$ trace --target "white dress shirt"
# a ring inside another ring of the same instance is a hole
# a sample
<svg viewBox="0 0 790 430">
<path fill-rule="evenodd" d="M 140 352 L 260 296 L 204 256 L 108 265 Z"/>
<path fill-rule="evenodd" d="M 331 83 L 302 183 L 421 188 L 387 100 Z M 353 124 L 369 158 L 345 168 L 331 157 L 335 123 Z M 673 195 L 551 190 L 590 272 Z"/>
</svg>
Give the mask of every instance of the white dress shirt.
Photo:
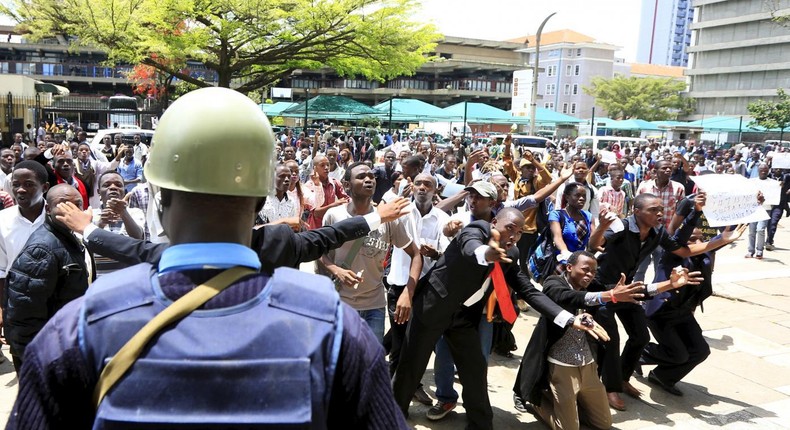
<svg viewBox="0 0 790 430">
<path fill-rule="evenodd" d="M 8 271 L 16 258 L 22 250 L 33 231 L 43 224 L 45 219 L 45 211 L 43 207 L 41 214 L 32 222 L 22 216 L 19 210 L 19 206 L 16 205 L 0 211 L 0 279 L 5 278 Z"/>
</svg>

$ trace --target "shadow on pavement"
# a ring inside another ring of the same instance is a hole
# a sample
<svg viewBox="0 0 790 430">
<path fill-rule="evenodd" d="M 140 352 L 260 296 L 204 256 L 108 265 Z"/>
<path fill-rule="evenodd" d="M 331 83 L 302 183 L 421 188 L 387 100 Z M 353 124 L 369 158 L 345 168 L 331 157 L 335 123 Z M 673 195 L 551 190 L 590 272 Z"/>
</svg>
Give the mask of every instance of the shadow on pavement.
<svg viewBox="0 0 790 430">
<path fill-rule="evenodd" d="M 719 350 L 724 351 L 728 351 L 731 346 L 733 346 L 733 340 L 731 336 L 727 335 L 722 336 L 721 339 L 713 338 L 703 335 L 706 341 L 710 347 Z"/>
<path fill-rule="evenodd" d="M 685 397 L 675 397 L 662 392 L 659 388 L 654 388 L 649 391 L 649 398 L 662 407 L 666 407 L 670 411 L 684 411 L 694 418 L 713 426 L 722 426 L 733 423 L 744 423 L 757 424 L 754 419 L 777 416 L 772 412 L 747 403 L 730 398 L 710 393 L 706 387 L 699 385 L 681 382 L 676 386 L 685 393 Z M 738 406 L 740 409 L 727 413 L 718 413 L 699 409 L 700 406 L 713 406 L 721 403 Z M 668 422 L 661 424 L 673 425 Z"/>
</svg>

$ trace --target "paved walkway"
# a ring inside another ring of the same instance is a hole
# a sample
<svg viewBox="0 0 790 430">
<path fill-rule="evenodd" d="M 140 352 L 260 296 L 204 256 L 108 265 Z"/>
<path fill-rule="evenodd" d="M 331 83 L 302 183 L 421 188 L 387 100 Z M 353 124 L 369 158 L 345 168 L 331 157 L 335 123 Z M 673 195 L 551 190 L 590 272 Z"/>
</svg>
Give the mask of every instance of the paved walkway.
<svg viewBox="0 0 790 430">
<path fill-rule="evenodd" d="M 714 296 L 705 301 L 705 313 L 696 313 L 712 352 L 708 359 L 677 385 L 686 395 L 677 398 L 649 385 L 644 378 L 636 378 L 631 382 L 645 394 L 638 400 L 624 396 L 628 411 L 613 413 L 614 428 L 623 429 L 790 429 L 790 265 L 790 229 L 780 227 L 775 242 L 785 247 L 768 253 L 763 260 L 745 259 L 747 237 L 718 252 L 714 277 Z M 500 429 L 541 429 L 546 427 L 531 415 L 517 412 L 512 405 L 512 385 L 520 360 L 537 319 L 537 313 L 531 311 L 520 316 L 514 330 L 519 347 L 513 360 L 492 354 L 489 370 L 489 388 L 494 414 L 494 427 Z M 432 422 L 424 417 L 428 407 L 412 403 L 410 423 L 417 429 L 457 429 L 467 424 L 461 404 L 442 421 Z M 430 370 L 423 380 L 430 392 L 434 387 Z M 461 386 L 456 382 L 456 389 L 460 394 Z"/>
<path fill-rule="evenodd" d="M 625 398 L 628 411 L 614 413 L 614 427 L 622 429 L 708 429 L 712 428 L 739 429 L 788 429 L 790 423 L 790 230 L 780 227 L 776 242 L 784 247 L 771 252 L 761 261 L 745 258 L 746 238 L 718 252 L 714 282 L 714 296 L 705 302 L 705 312 L 697 315 L 712 350 L 712 355 L 677 386 L 686 394 L 681 398 L 671 396 L 646 384 L 644 380 L 637 378 L 633 384 L 645 393 L 640 400 Z M 495 427 L 499 429 L 545 429 L 532 415 L 518 413 L 512 406 L 512 385 L 519 362 L 537 319 L 535 311 L 521 315 L 513 331 L 520 347 L 514 360 L 492 355 L 489 371 L 489 387 L 495 418 Z M 418 429 L 462 429 L 466 423 L 462 403 L 442 421 L 430 422 L 424 416 L 427 407 L 413 404 L 410 423 Z M 5 422 L 16 394 L 17 383 L 11 364 L 7 361 L 0 365 L 0 424 Z M 434 387 L 430 367 L 423 380 L 430 393 Z M 456 388 L 460 393 L 462 388 L 456 383 Z"/>
</svg>

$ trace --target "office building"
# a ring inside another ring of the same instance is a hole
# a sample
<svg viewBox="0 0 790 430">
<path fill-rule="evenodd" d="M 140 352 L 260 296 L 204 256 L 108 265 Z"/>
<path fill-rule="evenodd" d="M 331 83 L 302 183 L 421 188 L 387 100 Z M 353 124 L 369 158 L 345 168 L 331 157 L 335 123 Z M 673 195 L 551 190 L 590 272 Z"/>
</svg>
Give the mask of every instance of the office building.
<svg viewBox="0 0 790 430">
<path fill-rule="evenodd" d="M 694 14 L 691 0 L 642 0 L 637 63 L 687 67 L 688 63 L 688 54 L 687 49 L 691 40 L 691 25 Z"/>
<path fill-rule="evenodd" d="M 786 61 L 790 54 L 790 28 L 775 23 L 772 19 L 773 14 L 790 14 L 790 0 L 767 1 L 745 0 L 694 0 L 693 4 L 695 11 L 695 20 L 692 26 L 692 45 L 688 48 L 690 69 L 685 72 L 691 78 L 689 95 L 696 100 L 696 113 L 690 119 L 694 120 L 717 115 L 739 116 L 748 114 L 747 106 L 751 102 L 762 99 L 770 100 L 775 97 L 777 88 L 790 88 L 790 62 Z"/>
<path fill-rule="evenodd" d="M 489 104 L 505 110 L 510 110 L 513 72 L 524 67 L 525 55 L 516 51 L 524 46 L 519 43 L 483 40 L 446 36 L 436 47 L 432 55 L 437 59 L 425 63 L 411 76 L 398 77 L 385 82 L 367 80 L 363 77 L 341 77 L 330 68 L 315 70 L 297 70 L 276 86 L 290 88 L 295 99 L 304 98 L 308 88 L 311 95 L 338 95 L 347 96 L 371 105 L 393 97 L 418 99 L 440 107 L 445 107 L 466 100 Z"/>
<path fill-rule="evenodd" d="M 565 114 L 581 118 L 590 117 L 595 103 L 594 98 L 583 91 L 584 87 L 590 86 L 593 78 L 599 76 L 609 79 L 614 75 L 616 58 L 614 54 L 620 47 L 604 43 L 596 42 L 592 37 L 566 29 L 542 34 L 541 39 L 538 81 L 538 99 L 537 106 Z M 528 65 L 534 67 L 535 59 L 535 35 L 510 40 L 527 46 L 519 50 L 529 55 Z M 512 108 L 518 115 L 524 115 L 529 109 L 529 99 Z M 602 109 L 596 108 L 596 115 L 600 115 Z M 527 88 L 520 86 L 526 90 L 531 89 L 531 82 Z"/>
</svg>

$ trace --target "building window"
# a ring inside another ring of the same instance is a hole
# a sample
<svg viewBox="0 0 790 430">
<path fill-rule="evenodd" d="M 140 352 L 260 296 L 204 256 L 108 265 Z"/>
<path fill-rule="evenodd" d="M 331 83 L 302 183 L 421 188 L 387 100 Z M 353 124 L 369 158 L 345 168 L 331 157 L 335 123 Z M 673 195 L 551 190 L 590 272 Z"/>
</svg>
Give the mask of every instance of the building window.
<svg viewBox="0 0 790 430">
<path fill-rule="evenodd" d="M 551 65 L 553 66 L 548 66 L 546 70 L 547 74 L 548 77 L 552 77 L 556 75 L 557 70 L 557 66 L 555 65 Z"/>
<path fill-rule="evenodd" d="M 564 95 L 570 95 L 571 85 L 569 84 L 565 84 L 564 87 Z"/>
<path fill-rule="evenodd" d="M 547 84 L 546 87 L 545 95 L 554 95 L 556 90 L 556 85 L 554 84 Z"/>
<path fill-rule="evenodd" d="M 575 65 L 574 68 L 574 74 L 575 76 L 579 76 L 580 74 L 580 65 Z"/>
<path fill-rule="evenodd" d="M 570 108 L 570 113 L 571 115 L 576 114 L 577 110 L 577 104 L 575 103 L 571 103 Z"/>
<path fill-rule="evenodd" d="M 573 84 L 572 89 L 572 94 L 574 95 L 578 95 L 579 84 Z"/>
<path fill-rule="evenodd" d="M 582 55 L 582 50 L 581 48 L 577 48 L 576 51 L 576 56 L 579 57 Z"/>
<path fill-rule="evenodd" d="M 570 76 L 572 75 L 573 67 L 572 65 L 566 65 L 566 76 Z"/>
<path fill-rule="evenodd" d="M 568 113 L 568 109 L 569 107 L 568 103 L 563 103 L 562 106 L 562 112 L 563 114 L 567 114 Z"/>
<path fill-rule="evenodd" d="M 544 103 L 544 109 L 554 110 L 554 103 L 552 102 L 548 102 Z"/>
</svg>

